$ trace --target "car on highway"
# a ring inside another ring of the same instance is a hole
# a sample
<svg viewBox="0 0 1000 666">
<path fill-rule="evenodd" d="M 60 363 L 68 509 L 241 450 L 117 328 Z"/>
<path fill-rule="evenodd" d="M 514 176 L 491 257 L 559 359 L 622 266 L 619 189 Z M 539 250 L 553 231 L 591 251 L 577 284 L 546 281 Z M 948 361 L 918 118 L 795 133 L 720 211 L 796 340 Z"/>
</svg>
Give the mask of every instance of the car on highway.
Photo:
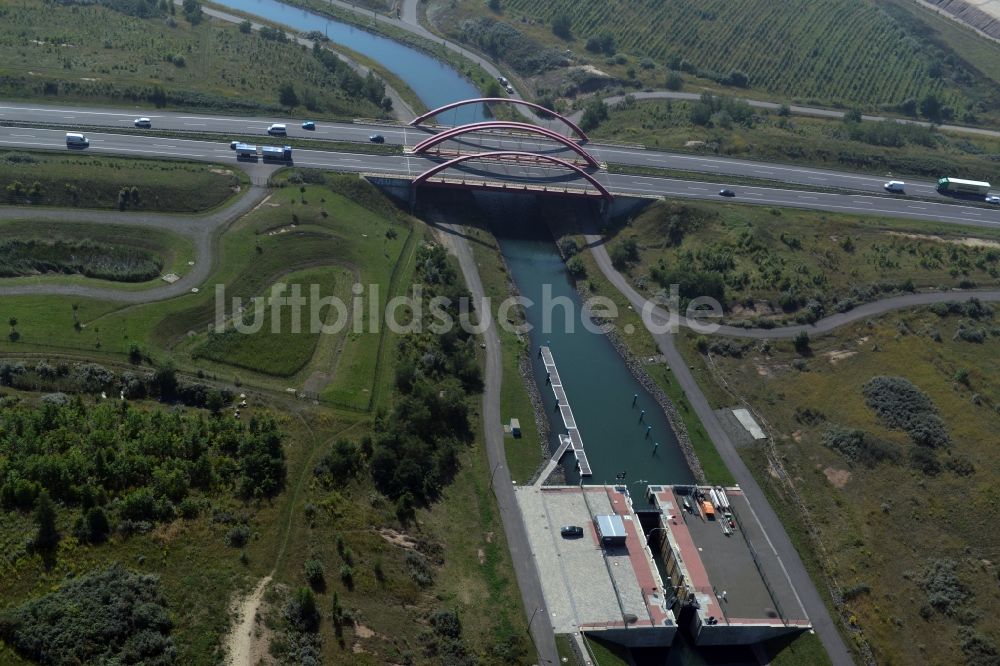
<svg viewBox="0 0 1000 666">
<path fill-rule="evenodd" d="M 514 88 L 510 85 L 506 85 L 505 88 L 507 93 L 509 94 L 513 94 L 514 92 Z"/>
<path fill-rule="evenodd" d="M 583 527 L 578 526 L 569 525 L 571 526 L 564 526 L 560 528 L 560 532 L 562 537 L 567 538 L 578 538 L 583 536 Z"/>
<path fill-rule="evenodd" d="M 993 195 L 985 197 L 985 203 L 996 204 L 1000 204 L 1000 196 L 996 195 Z"/>
<path fill-rule="evenodd" d="M 150 119 L 146 117 L 141 117 L 134 120 L 134 126 L 137 128 L 151 128 L 152 124 Z"/>
<path fill-rule="evenodd" d="M 315 121 L 308 120 L 301 123 L 301 127 L 305 130 L 309 130 L 311 131 L 316 129 Z"/>
<path fill-rule="evenodd" d="M 372 134 L 369 138 L 370 143 L 383 144 L 385 141 L 384 136 L 380 134 Z"/>
<path fill-rule="evenodd" d="M 732 189 L 725 188 L 719 191 L 719 195 L 725 197 L 735 197 L 736 195 Z"/>
<path fill-rule="evenodd" d="M 235 150 L 237 146 L 240 142 L 238 141 L 231 141 L 229 145 L 229 146 L 231 150 Z"/>
<path fill-rule="evenodd" d="M 885 183 L 883 188 L 888 192 L 902 193 L 905 192 L 905 183 L 902 181 L 893 180 Z"/>
<path fill-rule="evenodd" d="M 267 133 L 272 136 L 287 136 L 287 128 L 285 124 L 271 124 L 267 130 Z"/>
<path fill-rule="evenodd" d="M 89 141 L 85 135 L 81 133 L 66 133 L 66 143 L 68 148 L 85 148 L 89 146 Z"/>
</svg>

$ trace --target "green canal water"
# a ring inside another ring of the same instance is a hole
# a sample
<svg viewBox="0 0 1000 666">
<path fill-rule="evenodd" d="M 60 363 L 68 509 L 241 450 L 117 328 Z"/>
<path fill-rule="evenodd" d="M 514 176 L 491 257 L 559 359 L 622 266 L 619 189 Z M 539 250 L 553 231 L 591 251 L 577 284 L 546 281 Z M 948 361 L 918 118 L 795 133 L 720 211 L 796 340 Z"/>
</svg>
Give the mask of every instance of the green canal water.
<svg viewBox="0 0 1000 666">
<path fill-rule="evenodd" d="M 552 432 L 550 450 L 558 448 L 558 434 L 566 432 L 537 349 L 542 345 L 550 346 L 594 473 L 584 483 L 615 483 L 617 475 L 624 473 L 626 482 L 637 490 L 645 483 L 688 483 L 694 479 L 663 410 L 630 372 L 623 359 L 605 335 L 585 329 L 582 318 L 582 301 L 569 277 L 541 211 L 531 197 L 491 196 L 484 210 L 491 216 L 491 226 L 520 294 L 535 304 L 525 308 L 527 319 L 533 330 L 529 333 L 535 378 L 548 414 Z M 565 457 L 568 483 L 580 482 L 571 452 Z M 586 206 L 572 207 L 573 213 L 590 214 Z"/>
</svg>

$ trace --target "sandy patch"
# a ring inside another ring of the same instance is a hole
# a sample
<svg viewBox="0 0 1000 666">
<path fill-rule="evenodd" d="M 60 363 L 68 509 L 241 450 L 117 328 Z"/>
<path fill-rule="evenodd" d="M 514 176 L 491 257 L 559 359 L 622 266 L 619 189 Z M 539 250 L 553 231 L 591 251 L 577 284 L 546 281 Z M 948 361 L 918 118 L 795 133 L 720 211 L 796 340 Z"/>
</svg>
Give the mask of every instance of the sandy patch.
<svg viewBox="0 0 1000 666">
<path fill-rule="evenodd" d="M 948 239 L 935 235 L 921 234 L 898 232 L 889 232 L 890 235 L 898 236 L 918 240 L 922 240 L 959 245 L 976 248 L 1000 248 L 1000 242 L 986 239 L 968 237 L 953 239 Z"/>
<path fill-rule="evenodd" d="M 209 171 L 216 174 L 223 175 L 232 175 L 233 172 L 229 169 L 215 168 L 210 168 Z"/>
<path fill-rule="evenodd" d="M 834 350 L 822 354 L 827 357 L 831 365 L 835 365 L 840 361 L 847 359 L 857 354 L 857 351 L 843 350 Z"/>
<path fill-rule="evenodd" d="M 485 562 L 485 552 L 483 548 L 478 548 L 477 551 L 477 555 L 480 565 L 483 565 Z"/>
<path fill-rule="evenodd" d="M 759 376 L 765 377 L 770 375 L 769 369 L 763 365 L 759 364 L 755 364 L 756 371 Z"/>
<path fill-rule="evenodd" d="M 697 140 L 689 140 L 684 143 L 685 147 L 690 148 L 704 147 L 707 143 L 705 141 Z"/>
<path fill-rule="evenodd" d="M 835 487 L 839 489 L 843 488 L 850 479 L 852 474 L 846 470 L 842 470 L 830 467 L 826 467 L 823 471 L 829 482 Z"/>
<path fill-rule="evenodd" d="M 380 528 L 378 531 L 379 535 L 388 542 L 399 547 L 415 550 L 417 549 L 417 543 L 413 538 L 405 534 L 389 528 Z"/>
<path fill-rule="evenodd" d="M 801 443 L 802 439 L 802 435 L 801 431 L 798 431 L 798 430 L 793 432 L 791 436 L 792 436 L 793 440 L 798 443 Z"/>
<path fill-rule="evenodd" d="M 298 225 L 294 224 L 290 224 L 279 228 L 273 229 L 267 232 L 266 236 L 273 236 L 285 233 L 291 230 L 294 230 Z"/>
<path fill-rule="evenodd" d="M 486 543 L 491 543 L 493 542 L 494 532 L 490 531 L 486 533 L 485 537 Z"/>
<path fill-rule="evenodd" d="M 366 639 L 374 637 L 376 634 L 373 630 L 369 628 L 364 625 L 359 624 L 354 626 L 354 632 L 357 637 Z"/>
<path fill-rule="evenodd" d="M 256 210 L 262 207 L 268 203 L 272 196 L 273 195 L 267 195 L 262 201 L 255 206 L 253 210 Z M 277 206 L 277 203 L 273 205 Z"/>
<path fill-rule="evenodd" d="M 231 605 L 230 610 L 235 619 L 232 629 L 226 640 L 226 666 L 255 666 L 261 663 L 268 664 L 272 663 L 268 652 L 269 634 L 265 631 L 257 631 L 258 615 L 266 586 L 272 580 L 269 575 L 260 581 L 251 593 L 242 599 L 237 598 Z"/>
</svg>

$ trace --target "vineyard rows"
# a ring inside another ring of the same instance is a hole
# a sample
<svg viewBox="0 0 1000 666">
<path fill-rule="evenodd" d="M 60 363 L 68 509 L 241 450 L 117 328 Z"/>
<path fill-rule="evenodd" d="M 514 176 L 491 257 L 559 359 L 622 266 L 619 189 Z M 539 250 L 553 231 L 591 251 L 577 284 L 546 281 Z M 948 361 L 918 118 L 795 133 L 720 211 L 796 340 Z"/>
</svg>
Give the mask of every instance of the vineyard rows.
<svg viewBox="0 0 1000 666">
<path fill-rule="evenodd" d="M 581 46 L 584 39 L 610 30 L 620 51 L 666 63 L 680 57 L 701 70 L 722 73 L 738 70 L 748 73 L 751 87 L 797 98 L 872 105 L 893 104 L 934 94 L 961 109 L 963 91 L 949 79 L 947 66 L 936 79 L 932 75 L 943 53 L 924 44 L 869 0 L 642 0 L 504 0 L 510 16 L 529 15 L 546 22 L 563 12 L 572 18 L 572 31 Z"/>
</svg>

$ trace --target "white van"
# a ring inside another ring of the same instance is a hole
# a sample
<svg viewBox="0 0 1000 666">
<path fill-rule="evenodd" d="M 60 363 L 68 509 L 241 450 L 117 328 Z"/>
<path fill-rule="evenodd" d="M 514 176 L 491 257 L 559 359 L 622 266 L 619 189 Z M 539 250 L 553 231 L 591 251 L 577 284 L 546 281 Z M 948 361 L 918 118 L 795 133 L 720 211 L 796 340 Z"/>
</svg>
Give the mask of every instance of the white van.
<svg viewBox="0 0 1000 666">
<path fill-rule="evenodd" d="M 285 124 L 273 124 L 268 127 L 267 134 L 274 136 L 287 136 L 287 129 Z"/>
<path fill-rule="evenodd" d="M 905 184 L 903 181 L 899 181 L 893 180 L 885 183 L 884 188 L 886 191 L 891 192 L 903 193 L 905 190 Z"/>
<path fill-rule="evenodd" d="M 67 147 L 74 148 L 84 148 L 89 146 L 89 141 L 83 133 L 66 133 L 66 141 Z"/>
</svg>

